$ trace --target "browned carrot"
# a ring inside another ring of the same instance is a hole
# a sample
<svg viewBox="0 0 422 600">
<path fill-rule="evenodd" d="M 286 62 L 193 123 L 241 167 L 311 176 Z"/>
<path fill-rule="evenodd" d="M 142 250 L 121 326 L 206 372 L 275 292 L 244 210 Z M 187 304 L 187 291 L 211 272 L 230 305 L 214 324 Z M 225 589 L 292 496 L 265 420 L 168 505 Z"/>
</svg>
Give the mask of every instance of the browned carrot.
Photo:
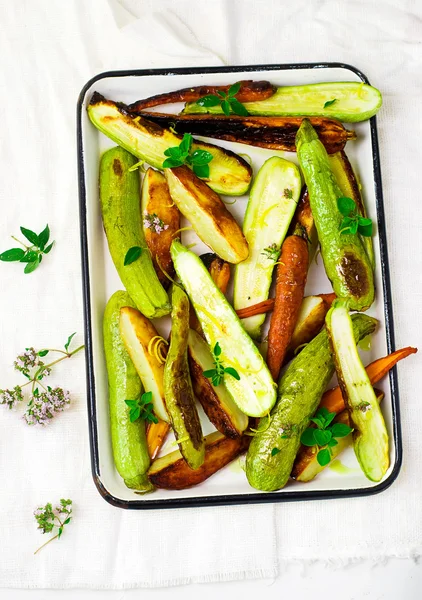
<svg viewBox="0 0 422 600">
<path fill-rule="evenodd" d="M 253 305 L 243 308 L 237 310 L 236 312 L 239 318 L 245 318 L 265 313 L 272 311 L 274 306 L 274 297 L 269 299 L 265 300 Z"/>
<path fill-rule="evenodd" d="M 219 91 L 228 92 L 230 86 L 204 86 L 190 87 L 175 91 L 157 95 L 135 102 L 128 106 L 129 112 L 136 112 L 160 105 L 164 104 L 180 102 L 193 102 L 198 100 L 204 96 L 212 94 L 215 95 Z M 243 102 L 263 100 L 268 98 L 274 94 L 277 88 L 267 81 L 262 81 L 242 80 L 239 92 L 235 95 L 239 102 Z"/>
<path fill-rule="evenodd" d="M 267 363 L 274 380 L 277 381 L 294 329 L 304 294 L 309 261 L 308 244 L 303 235 L 303 228 L 299 226 L 293 235 L 287 237 L 282 245 L 281 252 L 277 267 L 275 301 L 268 336 L 268 342 Z"/>
<path fill-rule="evenodd" d="M 372 384 L 377 383 L 397 362 L 410 355 L 417 352 L 417 348 L 409 347 L 398 350 L 369 364 L 366 368 L 366 371 Z M 345 409 L 345 405 L 339 385 L 336 387 L 325 392 L 319 406 L 327 408 L 330 412 L 334 412 L 338 413 Z"/>
<path fill-rule="evenodd" d="M 329 293 L 327 294 L 316 294 L 320 297 L 321 297 L 327 306 L 329 309 L 336 298 L 336 294 L 334 293 Z"/>
</svg>

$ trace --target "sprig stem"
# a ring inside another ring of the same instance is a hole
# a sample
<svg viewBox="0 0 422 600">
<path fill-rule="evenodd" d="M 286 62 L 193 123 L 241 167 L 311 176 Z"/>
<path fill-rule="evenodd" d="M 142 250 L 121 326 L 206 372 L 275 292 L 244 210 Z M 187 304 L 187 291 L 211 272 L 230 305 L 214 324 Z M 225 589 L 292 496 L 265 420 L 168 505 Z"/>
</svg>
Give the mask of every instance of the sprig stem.
<svg viewBox="0 0 422 600">
<path fill-rule="evenodd" d="M 19 240 L 19 239 L 12 235 L 11 238 L 15 240 L 17 242 L 27 250 L 29 250 L 34 247 L 32 246 L 28 246 Z"/>
<path fill-rule="evenodd" d="M 59 533 L 53 537 L 48 540 L 37 549 L 34 553 L 34 555 L 36 554 L 43 548 L 51 542 L 59 537 Z"/>
</svg>

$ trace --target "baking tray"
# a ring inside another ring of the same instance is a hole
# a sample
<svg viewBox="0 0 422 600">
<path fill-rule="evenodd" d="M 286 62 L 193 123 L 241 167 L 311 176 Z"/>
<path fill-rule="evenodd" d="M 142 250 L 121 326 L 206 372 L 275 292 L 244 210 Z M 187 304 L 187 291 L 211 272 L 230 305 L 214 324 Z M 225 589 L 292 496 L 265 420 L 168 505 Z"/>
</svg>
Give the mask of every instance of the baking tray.
<svg viewBox="0 0 422 600">
<path fill-rule="evenodd" d="M 85 109 L 94 90 L 114 100 L 129 102 L 159 93 L 202 84 L 229 84 L 242 79 L 269 80 L 276 85 L 294 85 L 325 81 L 370 81 L 355 67 L 341 63 L 301 63 L 294 64 L 114 71 L 101 73 L 87 82 L 81 91 L 77 106 L 77 132 L 80 223 L 86 354 L 87 398 L 92 474 L 97 488 L 104 499 L 117 507 L 133 509 L 148 509 L 308 500 L 371 495 L 383 491 L 393 483 L 401 469 L 402 449 L 397 375 L 395 367 L 381 386 L 385 393 L 383 410 L 391 442 L 390 468 L 382 482 L 377 484 L 369 482 L 360 470 L 351 448 L 341 457 L 346 466 L 342 475 L 327 469 L 310 483 L 291 482 L 282 491 L 267 493 L 258 492 L 250 487 L 242 470 L 240 458 L 199 486 L 180 491 L 158 490 L 151 495 L 140 496 L 125 487 L 114 466 L 111 447 L 108 409 L 107 378 L 102 343 L 102 317 L 106 302 L 114 291 L 123 287 L 111 261 L 102 227 L 98 196 L 98 174 L 100 154 L 114 144 L 90 124 Z M 393 317 L 376 118 L 372 117 L 369 121 L 352 125 L 358 135 L 358 141 L 347 144 L 347 153 L 360 178 L 369 215 L 377 225 L 374 243 L 377 263 L 376 276 L 377 297 L 375 304 L 368 313 L 380 319 L 380 327 L 373 339 L 371 350 L 362 356 L 365 364 L 395 349 Z M 255 172 L 265 159 L 274 154 L 295 160 L 295 154 L 252 148 L 245 145 L 213 140 L 217 144 L 251 156 Z M 306 294 L 332 291 L 321 267 L 308 281 Z M 246 206 L 246 197 L 238 199 L 233 211 L 239 219 Z M 183 241 L 187 244 L 198 239 L 189 231 Z M 163 453 L 174 449 L 169 441 Z M 205 250 L 202 246 L 193 250 L 200 254 Z M 208 424 L 205 434 L 214 429 Z"/>
</svg>

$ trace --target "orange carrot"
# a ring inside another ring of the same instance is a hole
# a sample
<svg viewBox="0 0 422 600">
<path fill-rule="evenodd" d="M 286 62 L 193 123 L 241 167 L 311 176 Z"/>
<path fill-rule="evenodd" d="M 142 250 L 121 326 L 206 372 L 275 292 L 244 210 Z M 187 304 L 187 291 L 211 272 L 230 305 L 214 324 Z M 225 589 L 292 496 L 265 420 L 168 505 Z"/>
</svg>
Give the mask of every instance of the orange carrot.
<svg viewBox="0 0 422 600">
<path fill-rule="evenodd" d="M 334 293 L 331 293 L 327 294 L 316 294 L 323 299 L 323 300 L 328 306 L 330 308 L 333 302 L 336 298 L 336 294 Z"/>
<path fill-rule="evenodd" d="M 417 348 L 409 347 L 398 350 L 369 364 L 366 368 L 366 370 L 372 385 L 378 382 L 397 362 L 410 355 L 417 352 Z M 338 386 L 324 393 L 319 407 L 326 407 L 330 412 L 334 412 L 338 413 L 345 409 L 345 405 L 339 385 Z"/>
<path fill-rule="evenodd" d="M 253 305 L 243 308 L 237 310 L 236 312 L 239 318 L 245 318 L 265 313 L 272 311 L 274 306 L 274 298 L 269 299 L 265 300 Z"/>
<path fill-rule="evenodd" d="M 277 268 L 275 298 L 274 307 L 268 335 L 268 342 L 267 363 L 274 380 L 277 381 L 283 361 L 291 339 L 297 319 L 304 293 L 307 276 L 309 258 L 307 241 L 303 236 L 303 227 L 298 227 L 293 235 L 287 237 L 283 243 Z"/>
<path fill-rule="evenodd" d="M 151 423 L 148 428 L 147 433 L 147 441 L 148 449 L 151 460 L 154 460 L 162 446 L 167 435 L 170 429 L 170 425 L 164 421 L 160 420 L 159 419 L 158 423 Z"/>
</svg>

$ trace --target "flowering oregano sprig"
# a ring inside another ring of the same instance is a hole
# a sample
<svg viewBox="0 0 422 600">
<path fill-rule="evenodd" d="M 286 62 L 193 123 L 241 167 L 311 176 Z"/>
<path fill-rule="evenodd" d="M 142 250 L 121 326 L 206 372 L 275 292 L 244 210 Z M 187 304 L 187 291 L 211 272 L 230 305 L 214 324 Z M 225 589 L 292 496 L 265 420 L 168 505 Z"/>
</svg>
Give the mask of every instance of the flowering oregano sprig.
<svg viewBox="0 0 422 600">
<path fill-rule="evenodd" d="M 75 334 L 74 332 L 67 340 L 64 346 L 64 350 L 56 349 L 44 349 L 37 351 L 32 347 L 26 348 L 24 352 L 18 356 L 14 362 L 14 368 L 25 376 L 28 380 L 25 384 L 16 386 L 12 389 L 0 390 L 0 403 L 11 409 L 24 400 L 23 388 L 31 384 L 31 392 L 23 418 L 28 425 L 45 425 L 57 414 L 69 406 L 70 402 L 70 392 L 59 387 L 52 388 L 41 381 L 50 374 L 52 366 L 72 356 L 85 347 L 81 346 L 70 352 L 69 347 Z M 47 364 L 41 359 L 50 353 L 55 353 L 63 355 Z"/>
<path fill-rule="evenodd" d="M 71 520 L 72 510 L 72 500 L 68 499 L 61 499 L 60 504 L 53 509 L 52 504 L 48 503 L 44 506 L 38 507 L 34 512 L 35 519 L 38 525 L 38 528 L 43 534 L 52 532 L 54 528 L 58 529 L 58 533 L 51 538 L 34 552 L 35 555 L 38 552 L 49 543 L 55 539 L 60 539 L 64 529 L 65 525 L 69 524 Z"/>
<path fill-rule="evenodd" d="M 144 226 L 146 229 L 150 229 L 155 233 L 159 234 L 168 229 L 169 225 L 164 223 L 162 219 L 160 219 L 156 213 L 149 213 L 146 211 L 144 212 L 143 221 Z"/>
</svg>

